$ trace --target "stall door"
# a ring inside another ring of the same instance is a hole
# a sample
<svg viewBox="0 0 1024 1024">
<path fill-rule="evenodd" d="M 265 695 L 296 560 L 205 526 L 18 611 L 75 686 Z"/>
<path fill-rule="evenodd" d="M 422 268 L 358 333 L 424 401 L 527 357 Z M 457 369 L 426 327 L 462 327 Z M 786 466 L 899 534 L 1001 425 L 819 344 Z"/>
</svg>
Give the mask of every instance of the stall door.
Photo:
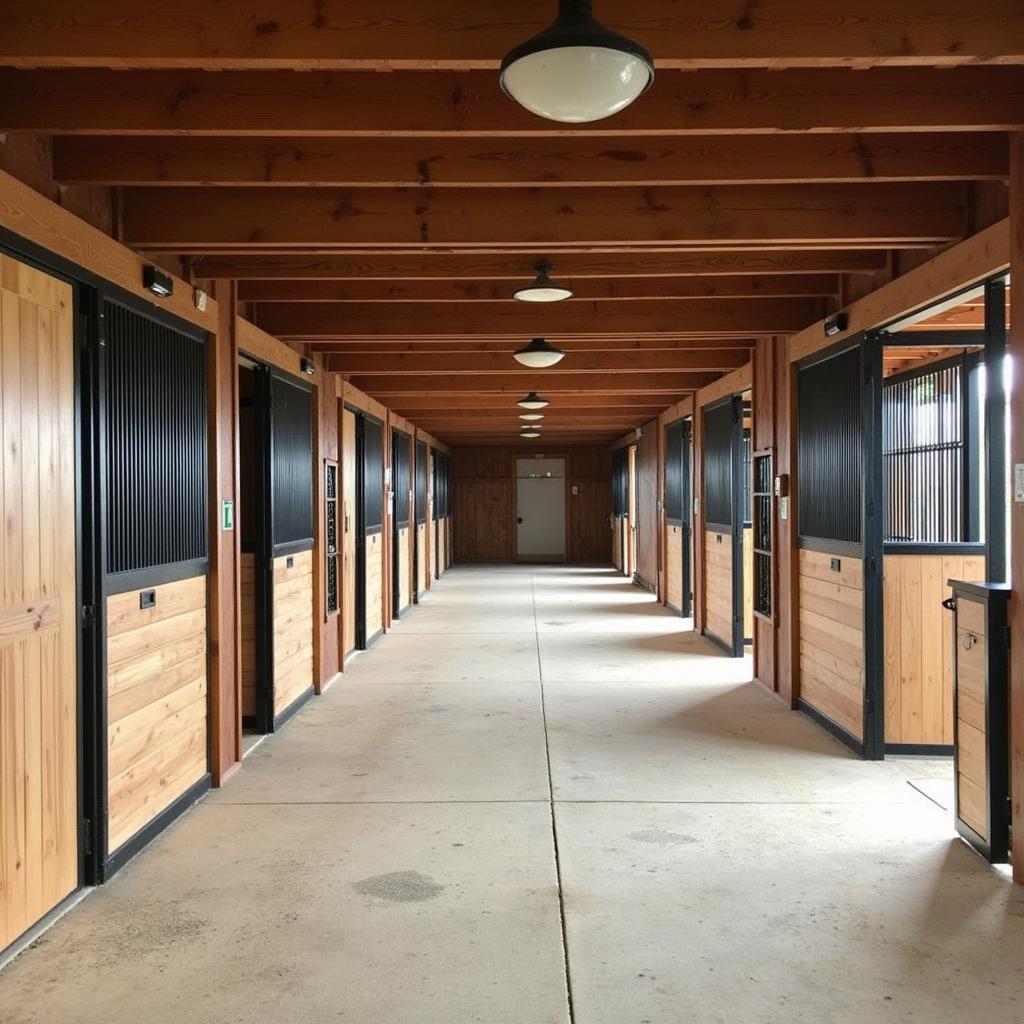
<svg viewBox="0 0 1024 1024">
<path fill-rule="evenodd" d="M 394 617 L 400 616 L 410 602 L 410 439 L 408 434 L 398 430 L 392 430 L 392 482 L 394 498 L 392 565 L 392 609 Z"/>
<path fill-rule="evenodd" d="M 692 538 L 692 508 L 690 463 L 691 457 L 691 425 L 689 420 L 680 420 L 666 428 L 665 508 L 666 512 L 666 593 L 668 605 L 684 617 L 692 616 L 691 548 Z"/>
<path fill-rule="evenodd" d="M 739 397 L 733 397 L 706 408 L 703 413 L 704 465 L 704 582 L 705 608 L 704 631 L 735 657 L 743 656 L 744 649 L 743 580 L 743 468 L 742 404 Z"/>
<path fill-rule="evenodd" d="M 369 646 L 383 631 L 384 590 L 384 543 L 383 522 L 384 504 L 383 427 L 380 422 L 366 415 L 359 415 L 358 443 L 360 472 L 360 527 L 357 540 L 362 552 L 357 556 L 362 571 L 363 597 L 361 620 L 357 624 L 357 642 L 361 648 Z"/>
<path fill-rule="evenodd" d="M 852 747 L 870 758 L 882 756 L 884 722 L 881 687 L 884 669 L 882 632 L 881 521 L 882 508 L 880 471 L 866 472 L 865 452 L 880 446 L 880 347 L 862 340 L 841 352 L 799 365 L 797 377 L 797 488 L 800 705 Z"/>
<path fill-rule="evenodd" d="M 273 727 L 278 726 L 313 689 L 313 581 L 312 394 L 307 386 L 275 372 L 271 381 L 270 478 L 270 550 L 263 566 L 267 573 L 266 604 L 270 624 L 264 636 L 264 655 L 272 680 Z"/>
<path fill-rule="evenodd" d="M 356 605 L 357 579 L 356 507 L 357 495 L 356 414 L 347 408 L 342 411 L 343 543 L 343 655 L 348 655 L 356 649 L 356 631 L 357 609 Z"/>
<path fill-rule="evenodd" d="M 417 442 L 415 448 L 415 503 L 414 568 L 414 595 L 417 601 L 426 586 L 427 560 L 427 445 Z"/>
<path fill-rule="evenodd" d="M 78 885 L 77 790 L 78 766 L 77 725 L 76 575 L 73 305 L 72 287 L 6 256 L 0 256 L 0 524 L 0 686 L 0 950 L 10 944 L 68 895 Z"/>
</svg>

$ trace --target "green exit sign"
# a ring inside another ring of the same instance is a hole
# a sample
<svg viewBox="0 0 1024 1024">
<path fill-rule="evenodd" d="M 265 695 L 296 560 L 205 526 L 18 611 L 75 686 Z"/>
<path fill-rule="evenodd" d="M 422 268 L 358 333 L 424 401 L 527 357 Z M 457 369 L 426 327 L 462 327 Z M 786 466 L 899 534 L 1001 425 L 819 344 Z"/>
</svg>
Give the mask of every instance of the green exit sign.
<svg viewBox="0 0 1024 1024">
<path fill-rule="evenodd" d="M 222 531 L 232 531 L 234 528 L 234 504 L 233 500 L 222 500 L 221 527 Z"/>
</svg>

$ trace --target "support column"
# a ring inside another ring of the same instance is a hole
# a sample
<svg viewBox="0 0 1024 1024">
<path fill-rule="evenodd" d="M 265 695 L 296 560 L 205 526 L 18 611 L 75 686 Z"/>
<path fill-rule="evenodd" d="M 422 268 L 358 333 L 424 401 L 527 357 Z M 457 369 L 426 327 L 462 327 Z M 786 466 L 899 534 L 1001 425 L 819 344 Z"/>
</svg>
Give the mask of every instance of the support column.
<svg viewBox="0 0 1024 1024">
<path fill-rule="evenodd" d="M 220 786 L 241 766 L 242 748 L 240 681 L 240 611 L 239 590 L 240 536 L 238 528 L 237 449 L 238 429 L 237 350 L 237 287 L 235 281 L 219 280 L 213 283 L 218 306 L 217 336 L 209 351 L 209 491 L 210 497 L 209 542 L 210 577 L 208 647 L 210 706 L 210 750 L 213 785 Z M 224 530 L 222 516 L 225 501 L 231 502 L 235 522 L 232 530 Z"/>
<path fill-rule="evenodd" d="M 1009 577 L 1013 587 L 1010 603 L 1011 654 L 1010 659 L 1011 685 L 1010 702 L 1012 811 L 1014 880 L 1024 885 L 1024 594 L 1020 591 L 1024 581 L 1024 504 L 1015 500 L 1015 488 L 1011 477 L 1011 519 L 1009 545 Z M 1024 463 L 1024 133 L 1010 135 L 1010 266 L 1011 276 L 1010 325 L 1008 349 L 1012 362 L 1012 379 L 1010 387 L 1010 459 L 1012 468 Z"/>
</svg>

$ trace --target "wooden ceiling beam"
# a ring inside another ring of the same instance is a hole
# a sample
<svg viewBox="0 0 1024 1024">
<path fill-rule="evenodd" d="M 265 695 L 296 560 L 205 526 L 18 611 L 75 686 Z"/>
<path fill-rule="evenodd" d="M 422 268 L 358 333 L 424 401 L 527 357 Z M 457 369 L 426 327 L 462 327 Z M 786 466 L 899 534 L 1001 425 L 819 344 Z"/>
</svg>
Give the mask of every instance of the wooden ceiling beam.
<svg viewBox="0 0 1024 1024">
<path fill-rule="evenodd" d="M 534 371 L 499 375 L 487 374 L 399 376 L 391 377 L 386 373 L 372 375 L 362 374 L 348 378 L 354 386 L 376 397 L 388 395 L 388 407 L 402 408 L 403 401 L 393 401 L 391 396 L 431 394 L 456 395 L 461 393 L 520 396 L 531 390 L 540 390 L 547 398 L 579 392 L 595 395 L 617 396 L 624 395 L 680 395 L 697 390 L 720 378 L 718 373 L 683 372 L 663 373 L 586 373 L 549 375 L 543 369 Z"/>
<path fill-rule="evenodd" d="M 493 9 L 474 0 L 391 0 L 384 18 L 377 0 L 333 0 L 312 4 L 305 0 L 278 0 L 260 13 L 246 0 L 177 0 L 172 7 L 146 7 L 129 0 L 92 0 L 69 16 L 67 0 L 7 0 L 0 39 L 0 64 L 31 67 L 166 67 L 319 69 L 480 68 L 495 71 L 505 52 L 548 25 L 554 16 L 551 0 L 522 0 L 496 17 Z M 734 0 L 710 0 L 678 10 L 657 0 L 605 0 L 599 15 L 604 23 L 648 46 L 662 68 L 913 65 L 946 66 L 983 62 L 1024 63 L 1024 29 L 1017 0 L 933 0 L 902 3 L 897 15 L 876 0 L 845 0 L 840 10 L 826 10 L 813 0 L 776 0 L 771 5 L 737 6 Z"/>
<path fill-rule="evenodd" d="M 366 252 L 319 257 L 297 254 L 273 256 L 245 255 L 232 257 L 200 256 L 188 260 L 194 279 L 233 279 L 243 281 L 317 281 L 322 280 L 433 281 L 478 279 L 516 281 L 530 280 L 534 263 L 546 253 L 473 255 L 460 252 L 438 253 L 405 252 L 388 255 Z M 577 253 L 560 265 L 570 273 L 574 282 L 590 278 L 666 277 L 700 275 L 743 275 L 843 273 L 876 273 L 887 269 L 888 256 L 884 251 L 861 249 L 838 249 L 834 250 L 720 251 L 637 253 Z"/>
<path fill-rule="evenodd" d="M 634 337 L 655 334 L 707 336 L 716 333 L 745 337 L 755 334 L 787 333 L 801 329 L 823 316 L 821 300 L 802 298 L 758 298 L 670 302 L 637 300 L 623 303 L 562 303 L 539 310 L 524 303 L 421 304 L 367 303 L 274 303 L 257 306 L 255 319 L 261 328 L 276 336 L 296 340 L 357 338 L 450 337 L 479 336 L 483 338 L 583 335 L 589 337 L 618 334 Z"/>
<path fill-rule="evenodd" d="M 403 281 L 353 279 L 309 281 L 247 281 L 239 283 L 238 296 L 240 301 L 264 303 L 273 302 L 356 302 L 379 301 L 402 303 L 435 302 L 515 301 L 513 291 L 529 283 L 532 273 L 515 280 L 460 279 Z M 765 297 L 784 296 L 808 297 L 837 295 L 840 290 L 840 276 L 833 274 L 809 275 L 712 275 L 681 277 L 635 277 L 612 280 L 585 278 L 576 280 L 575 275 L 554 273 L 559 282 L 569 284 L 576 300 L 612 300 Z"/>
<path fill-rule="evenodd" d="M 550 377 L 583 372 L 671 372 L 679 370 L 724 371 L 735 369 L 749 361 L 749 352 L 745 350 L 708 350 L 681 352 L 671 350 L 571 353 L 559 364 L 545 371 Z M 328 370 L 348 374 L 386 373 L 392 376 L 431 374 L 497 373 L 521 373 L 523 368 L 510 354 L 468 351 L 464 353 L 388 354 L 334 354 L 327 357 Z"/>
<path fill-rule="evenodd" d="M 524 343 L 521 337 L 498 340 L 483 340 L 478 337 L 467 336 L 455 338 L 439 337 L 419 337 L 385 340 L 358 338 L 308 344 L 307 349 L 311 352 L 364 355 L 406 353 L 414 355 L 433 353 L 459 353 L 474 352 L 511 354 Z M 570 353 L 613 353 L 661 350 L 684 352 L 710 349 L 748 352 L 755 347 L 756 339 L 752 337 L 701 337 L 683 338 L 655 335 L 647 337 L 612 336 L 600 338 L 564 338 L 559 340 L 559 347 Z"/>
<path fill-rule="evenodd" d="M 852 184 L 687 187 L 656 189 L 471 190 L 303 189 L 123 189 L 123 226 L 125 243 L 143 249 L 193 252 L 227 246 L 258 251 L 312 246 L 325 248 L 387 243 L 413 247 L 495 244 L 507 248 L 565 244 L 624 245 L 750 242 L 818 242 L 832 247 L 845 241 L 882 245 L 903 240 L 938 245 L 962 237 L 966 229 L 966 191 L 957 183 L 872 183 Z"/>
<path fill-rule="evenodd" d="M 59 135 L 364 136 L 576 136 L 580 129 L 534 117 L 502 94 L 494 72 L 346 72 L 119 71 L 99 70 L 26 71 L 0 70 L 0 124 L 7 130 Z M 975 67 L 954 69 L 904 68 L 801 70 L 713 70 L 685 72 L 660 69 L 649 93 L 613 118 L 586 127 L 588 137 L 633 135 L 911 132 L 922 131 L 1006 132 L 1024 129 L 1024 71 L 1017 67 Z"/>
<path fill-rule="evenodd" d="M 395 395 L 389 407 L 398 414 L 414 419 L 424 414 L 439 410 L 457 410 L 476 411 L 493 409 L 499 401 L 509 408 L 515 408 L 514 402 L 522 396 L 506 392 L 502 395 L 466 393 L 455 395 L 417 394 L 407 394 Z M 612 396 L 601 394 L 569 393 L 559 393 L 557 397 L 552 397 L 550 408 L 573 410 L 594 410 L 631 408 L 642 412 L 659 411 L 667 405 L 661 395 L 637 394 L 619 394 Z M 537 389 L 545 397 L 550 397 L 542 382 L 535 381 L 527 390 Z"/>
<path fill-rule="evenodd" d="M 507 139 L 365 139 L 358 145 L 332 139 L 300 138 L 57 137 L 54 141 L 54 177 L 62 183 L 97 186 L 153 186 L 460 187 L 573 187 L 623 185 L 653 186 L 809 182 L 997 180 L 1009 177 L 1009 146 L 999 133 L 908 133 L 896 135 L 706 136 L 650 136 L 625 145 L 585 135 L 516 141 Z"/>
</svg>

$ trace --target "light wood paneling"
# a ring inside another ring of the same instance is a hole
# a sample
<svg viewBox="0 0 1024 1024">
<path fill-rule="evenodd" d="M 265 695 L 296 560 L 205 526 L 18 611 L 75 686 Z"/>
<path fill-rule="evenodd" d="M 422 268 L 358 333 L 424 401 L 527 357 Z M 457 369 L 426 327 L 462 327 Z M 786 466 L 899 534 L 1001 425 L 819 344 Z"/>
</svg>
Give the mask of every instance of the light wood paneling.
<svg viewBox="0 0 1024 1024">
<path fill-rule="evenodd" d="M 73 299 L 71 286 L 4 256 L 0 256 L 0 950 L 20 935 L 74 889 L 78 881 L 77 801 L 77 697 L 75 520 Z"/>
<path fill-rule="evenodd" d="M 733 601 L 732 578 L 733 569 L 732 540 L 729 534 L 705 531 L 705 590 L 706 600 L 705 629 L 725 643 L 731 646 L 733 635 Z"/>
<path fill-rule="evenodd" d="M 241 554 L 241 588 L 240 592 L 241 608 L 241 664 L 242 712 L 244 717 L 253 717 L 256 713 L 256 682 L 255 623 L 256 609 L 255 576 L 255 557 L 250 551 Z"/>
<path fill-rule="evenodd" d="M 342 413 L 341 471 L 342 481 L 342 605 L 341 613 L 343 637 L 342 642 L 342 659 L 354 650 L 356 641 L 356 544 L 355 533 L 356 517 L 355 513 L 356 499 L 356 415 L 351 411 L 345 408 Z"/>
<path fill-rule="evenodd" d="M 206 575 L 115 595 L 107 599 L 108 717 L 107 746 L 108 774 L 108 847 L 112 853 L 203 777 L 208 770 L 207 749 L 208 714 L 206 648 L 207 614 L 207 580 Z M 140 608 L 140 594 L 153 589 L 156 602 L 150 607 Z"/>
<path fill-rule="evenodd" d="M 958 602 L 957 657 L 957 709 L 958 715 L 957 728 L 958 746 L 957 769 L 958 811 L 960 817 L 985 840 L 989 835 L 987 804 L 987 745 L 985 703 L 985 686 L 988 639 L 982 629 L 974 629 L 975 625 L 984 621 L 984 609 L 980 602 L 960 598 Z"/>
<path fill-rule="evenodd" d="M 678 610 L 682 609 L 683 596 L 682 555 L 683 531 L 681 526 L 675 525 L 668 525 L 666 535 L 666 598 L 669 605 Z"/>
<path fill-rule="evenodd" d="M 800 640 L 799 655 L 801 694 L 803 700 L 858 739 L 862 739 L 864 688 L 863 611 L 862 561 L 857 557 L 838 557 L 838 569 L 832 569 L 833 555 L 801 549 L 799 553 L 799 574 L 798 579 Z"/>
<path fill-rule="evenodd" d="M 383 543 L 381 532 L 366 537 L 365 551 L 366 563 L 366 639 L 368 643 L 383 627 L 383 604 L 384 582 Z"/>
<path fill-rule="evenodd" d="M 405 609 L 410 602 L 411 586 L 410 564 L 411 560 L 410 542 L 411 528 L 407 526 L 399 529 L 398 534 L 398 564 L 397 568 L 398 580 L 399 609 Z"/>
<path fill-rule="evenodd" d="M 623 551 L 623 534 L 622 517 L 615 517 L 612 524 L 612 556 L 613 566 L 620 572 L 624 572 Z"/>
<path fill-rule="evenodd" d="M 744 528 L 743 533 L 743 571 L 744 637 L 752 639 L 754 635 L 753 594 L 753 528 Z"/>
<path fill-rule="evenodd" d="M 951 578 L 966 580 L 984 579 L 984 556 L 936 555 L 888 555 L 884 556 L 885 739 L 887 743 L 949 745 L 953 743 L 953 659 L 950 615 L 940 604 L 952 593 L 945 583 Z"/>
<path fill-rule="evenodd" d="M 416 528 L 416 572 L 414 592 L 418 598 L 425 588 L 426 570 L 426 529 L 425 524 L 418 524 Z"/>
<path fill-rule="evenodd" d="M 307 551 L 288 556 L 280 556 L 274 560 L 273 580 L 274 592 L 274 715 L 279 715 L 313 685 L 314 652 L 313 647 L 313 584 L 312 551 Z"/>
<path fill-rule="evenodd" d="M 638 582 L 650 591 L 656 590 L 659 559 L 658 530 L 659 520 L 658 497 L 658 441 L 659 429 L 657 419 L 643 424 L 636 450 L 636 560 L 635 572 Z"/>
</svg>

